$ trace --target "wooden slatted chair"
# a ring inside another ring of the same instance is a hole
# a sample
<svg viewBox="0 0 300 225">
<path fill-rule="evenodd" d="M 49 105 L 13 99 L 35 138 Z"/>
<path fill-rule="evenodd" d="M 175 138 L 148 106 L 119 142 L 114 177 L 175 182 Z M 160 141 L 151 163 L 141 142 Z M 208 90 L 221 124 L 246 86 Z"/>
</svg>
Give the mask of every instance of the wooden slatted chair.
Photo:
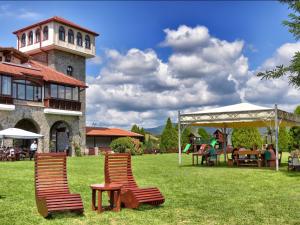
<svg viewBox="0 0 300 225">
<path fill-rule="evenodd" d="M 160 192 L 158 188 L 154 187 L 148 188 L 139 188 L 133 176 L 131 165 L 131 155 L 128 153 L 115 153 L 111 154 L 107 153 L 105 156 L 105 183 L 107 184 L 114 183 L 123 185 L 121 191 L 121 201 L 123 205 L 127 208 L 138 208 L 142 204 L 159 205 L 164 203 L 165 199 L 161 192 Z"/>
<path fill-rule="evenodd" d="M 67 177 L 66 160 L 66 153 L 37 153 L 35 157 L 35 191 L 37 208 L 39 213 L 44 217 L 48 216 L 55 212 L 68 211 L 76 212 L 82 214 L 84 210 L 82 200 L 80 194 L 71 194 L 68 185 Z"/>
</svg>

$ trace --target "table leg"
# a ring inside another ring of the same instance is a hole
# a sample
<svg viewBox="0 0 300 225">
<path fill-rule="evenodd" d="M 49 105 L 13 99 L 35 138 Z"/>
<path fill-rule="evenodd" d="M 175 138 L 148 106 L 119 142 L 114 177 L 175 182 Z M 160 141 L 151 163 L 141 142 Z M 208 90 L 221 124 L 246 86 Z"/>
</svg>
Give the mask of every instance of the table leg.
<svg viewBox="0 0 300 225">
<path fill-rule="evenodd" d="M 194 165 L 194 155 L 192 155 L 192 165 Z"/>
<path fill-rule="evenodd" d="M 102 190 L 98 190 L 98 213 L 101 213 L 103 211 L 102 204 Z"/>
<path fill-rule="evenodd" d="M 121 190 L 119 190 L 117 191 L 116 192 L 115 208 L 114 211 L 119 212 L 121 209 Z"/>
<path fill-rule="evenodd" d="M 113 211 L 114 207 L 114 196 L 116 191 L 110 191 L 110 207 Z"/>
<path fill-rule="evenodd" d="M 92 210 L 95 211 L 96 209 L 95 203 L 96 197 L 96 190 L 92 189 Z"/>
<path fill-rule="evenodd" d="M 197 162 L 196 162 L 198 166 L 199 162 L 198 164 L 199 156 L 198 154 L 197 157 Z"/>
</svg>

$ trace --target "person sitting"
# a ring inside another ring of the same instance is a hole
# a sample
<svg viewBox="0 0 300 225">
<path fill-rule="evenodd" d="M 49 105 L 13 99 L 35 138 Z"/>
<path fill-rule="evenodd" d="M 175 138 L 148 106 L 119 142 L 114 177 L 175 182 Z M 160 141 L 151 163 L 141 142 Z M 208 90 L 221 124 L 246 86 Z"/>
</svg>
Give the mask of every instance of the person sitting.
<svg viewBox="0 0 300 225">
<path fill-rule="evenodd" d="M 217 162 L 217 153 L 215 148 L 211 145 L 209 145 L 208 156 L 208 157 L 207 161 L 208 165 L 215 165 Z"/>
<path fill-rule="evenodd" d="M 232 151 L 232 153 L 231 157 L 234 162 L 237 160 L 238 156 L 238 148 L 234 148 Z"/>
<path fill-rule="evenodd" d="M 274 144 L 270 144 L 267 148 L 267 149 L 264 154 L 265 164 L 265 166 L 271 167 L 275 167 L 276 160 L 276 156 L 275 151 L 273 145 Z"/>
<path fill-rule="evenodd" d="M 9 155 L 8 156 L 9 160 L 13 161 L 16 160 L 16 156 L 14 148 L 13 147 L 9 149 Z"/>
</svg>

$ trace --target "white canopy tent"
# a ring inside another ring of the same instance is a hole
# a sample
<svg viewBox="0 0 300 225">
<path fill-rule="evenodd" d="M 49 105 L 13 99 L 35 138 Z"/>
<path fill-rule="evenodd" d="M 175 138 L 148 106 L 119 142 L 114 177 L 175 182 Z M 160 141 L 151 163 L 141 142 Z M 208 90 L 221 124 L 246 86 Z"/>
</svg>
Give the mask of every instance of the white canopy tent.
<svg viewBox="0 0 300 225">
<path fill-rule="evenodd" d="M 199 126 L 221 128 L 226 135 L 226 128 L 252 127 L 275 127 L 276 153 L 276 170 L 278 170 L 278 131 L 279 126 L 300 126 L 300 117 L 292 113 L 286 112 L 277 108 L 277 105 L 273 108 L 262 107 L 248 103 L 242 103 L 238 104 L 222 107 L 191 113 L 186 113 L 182 114 L 178 110 L 178 128 L 179 164 L 181 164 L 181 129 L 190 126 Z M 224 155 L 226 161 L 226 145 L 224 145 Z"/>
<path fill-rule="evenodd" d="M 0 133 L 0 139 L 32 139 L 41 138 L 44 136 L 40 134 L 38 134 L 24 130 L 16 128 L 7 128 L 9 129 L 1 130 Z"/>
</svg>

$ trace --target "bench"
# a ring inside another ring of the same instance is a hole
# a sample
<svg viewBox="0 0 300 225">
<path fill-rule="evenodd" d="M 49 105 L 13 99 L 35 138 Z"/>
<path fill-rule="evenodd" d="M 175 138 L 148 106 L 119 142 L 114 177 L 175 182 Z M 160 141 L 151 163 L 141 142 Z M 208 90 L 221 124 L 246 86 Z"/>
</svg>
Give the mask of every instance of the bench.
<svg viewBox="0 0 300 225">
<path fill-rule="evenodd" d="M 236 162 L 237 166 L 254 166 L 261 167 L 261 155 L 260 151 L 254 150 L 245 150 L 241 151 L 235 151 L 233 155 L 234 157 L 234 162 Z M 244 157 L 241 157 L 242 156 Z"/>
<path fill-rule="evenodd" d="M 105 155 L 105 184 L 118 184 L 122 185 L 121 192 L 121 203 L 127 208 L 138 208 L 141 204 L 158 205 L 163 204 L 165 200 L 164 196 L 162 194 L 157 187 L 145 188 L 140 188 L 135 181 L 132 171 L 131 164 L 131 155 L 128 153 L 115 153 L 111 154 L 107 153 Z"/>
<path fill-rule="evenodd" d="M 82 200 L 80 194 L 71 194 L 68 185 L 66 163 L 66 153 L 37 153 L 35 157 L 35 189 L 36 203 L 39 213 L 44 217 L 48 217 L 51 213 L 65 211 L 69 211 L 76 212 L 82 214 L 84 210 Z"/>
</svg>

